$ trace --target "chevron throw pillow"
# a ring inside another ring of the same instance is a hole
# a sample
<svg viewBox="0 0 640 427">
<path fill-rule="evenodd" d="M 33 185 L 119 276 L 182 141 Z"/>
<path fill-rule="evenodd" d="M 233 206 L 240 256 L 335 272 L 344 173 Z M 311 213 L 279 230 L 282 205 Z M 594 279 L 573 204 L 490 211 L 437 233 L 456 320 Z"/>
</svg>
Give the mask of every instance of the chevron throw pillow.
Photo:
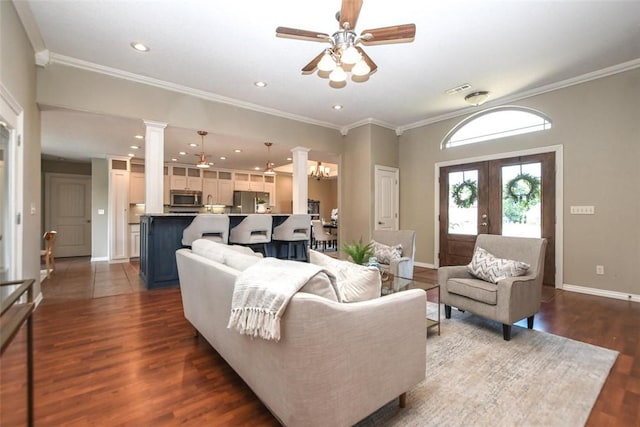
<svg viewBox="0 0 640 427">
<path fill-rule="evenodd" d="M 503 278 L 520 276 L 524 275 L 530 267 L 529 264 L 519 261 L 498 258 L 484 249 L 477 247 L 473 255 L 471 262 L 467 267 L 469 272 L 476 277 L 483 280 L 496 283 Z"/>
</svg>

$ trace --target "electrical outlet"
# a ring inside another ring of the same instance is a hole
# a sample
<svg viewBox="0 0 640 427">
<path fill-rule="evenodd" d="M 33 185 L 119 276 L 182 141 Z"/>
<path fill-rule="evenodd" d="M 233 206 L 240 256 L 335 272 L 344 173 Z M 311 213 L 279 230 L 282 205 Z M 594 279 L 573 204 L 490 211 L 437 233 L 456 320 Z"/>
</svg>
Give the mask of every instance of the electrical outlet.
<svg viewBox="0 0 640 427">
<path fill-rule="evenodd" d="M 602 265 L 596 265 L 596 274 L 599 275 L 604 275 L 604 266 Z"/>
</svg>

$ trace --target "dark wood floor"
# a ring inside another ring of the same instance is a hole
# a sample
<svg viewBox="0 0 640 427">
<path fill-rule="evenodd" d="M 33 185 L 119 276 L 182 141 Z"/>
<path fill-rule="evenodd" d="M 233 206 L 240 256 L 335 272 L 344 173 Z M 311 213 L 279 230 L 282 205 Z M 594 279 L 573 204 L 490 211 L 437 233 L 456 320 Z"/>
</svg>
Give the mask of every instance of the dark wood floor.
<svg viewBox="0 0 640 427">
<path fill-rule="evenodd" d="M 182 316 L 181 299 L 178 289 L 142 291 L 136 273 L 138 265 L 89 263 L 87 259 L 61 261 L 53 278 L 43 283 L 44 301 L 34 314 L 36 426 L 172 426 L 176 425 L 199 426 L 270 426 L 278 423 L 250 390 L 215 351 L 201 338 L 193 338 L 192 329 Z M 545 289 L 541 312 L 536 318 L 533 328 L 619 351 L 619 356 L 591 413 L 587 426 L 640 426 L 640 304 L 549 289 Z M 25 409 L 24 358 L 25 346 L 23 330 L 0 359 L 0 426 L 24 425 Z M 416 278 L 435 280 L 435 271 L 416 267 Z M 501 339 L 501 329 L 497 326 L 496 339 Z M 572 399 L 570 395 L 557 399 Z"/>
</svg>

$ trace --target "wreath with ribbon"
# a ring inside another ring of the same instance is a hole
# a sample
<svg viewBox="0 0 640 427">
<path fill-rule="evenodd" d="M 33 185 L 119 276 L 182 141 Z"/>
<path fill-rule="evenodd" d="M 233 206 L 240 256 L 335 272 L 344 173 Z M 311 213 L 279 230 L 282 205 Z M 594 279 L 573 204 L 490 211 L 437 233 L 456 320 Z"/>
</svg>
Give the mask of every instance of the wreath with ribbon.
<svg viewBox="0 0 640 427">
<path fill-rule="evenodd" d="M 509 181 L 506 186 L 506 196 L 516 203 L 526 206 L 532 204 L 536 204 L 540 196 L 540 179 L 527 173 L 521 173 Z"/>
<path fill-rule="evenodd" d="M 468 179 L 454 185 L 452 189 L 452 195 L 453 201 L 457 207 L 464 208 L 469 208 L 476 202 L 477 198 L 477 182 L 470 179 Z"/>
</svg>

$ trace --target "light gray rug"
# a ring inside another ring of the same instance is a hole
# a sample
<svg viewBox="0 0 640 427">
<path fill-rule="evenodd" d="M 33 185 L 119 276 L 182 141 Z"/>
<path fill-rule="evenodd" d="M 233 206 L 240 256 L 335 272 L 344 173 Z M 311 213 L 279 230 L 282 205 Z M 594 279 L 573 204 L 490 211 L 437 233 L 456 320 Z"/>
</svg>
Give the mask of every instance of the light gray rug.
<svg viewBox="0 0 640 427">
<path fill-rule="evenodd" d="M 453 309 L 452 319 L 442 319 L 441 337 L 430 331 L 427 340 L 426 379 L 408 393 L 406 409 L 398 409 L 397 399 L 362 421 L 358 426 L 546 426 L 583 426 L 618 354 L 614 351 L 542 332 L 513 326 L 511 342 L 502 340 L 502 325 Z"/>
</svg>

